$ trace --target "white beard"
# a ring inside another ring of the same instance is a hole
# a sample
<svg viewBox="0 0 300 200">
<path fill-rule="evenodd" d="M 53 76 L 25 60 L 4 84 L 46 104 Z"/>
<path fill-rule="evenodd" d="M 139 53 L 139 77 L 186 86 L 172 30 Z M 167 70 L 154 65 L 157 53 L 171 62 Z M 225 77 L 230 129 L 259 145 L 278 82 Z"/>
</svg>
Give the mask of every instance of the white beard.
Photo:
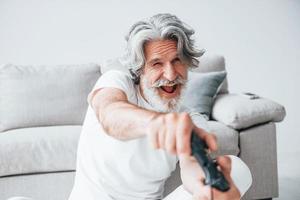
<svg viewBox="0 0 300 200">
<path fill-rule="evenodd" d="M 169 112 L 178 112 L 180 108 L 182 100 L 183 93 L 185 88 L 185 85 L 181 85 L 181 89 L 180 93 L 181 94 L 176 97 L 171 99 L 167 99 L 161 98 L 158 92 L 158 88 L 153 87 L 149 86 L 149 85 L 148 81 L 144 78 L 141 78 L 142 83 L 141 84 L 144 96 L 148 103 L 152 106 L 155 111 L 160 112 L 168 113 Z"/>
</svg>

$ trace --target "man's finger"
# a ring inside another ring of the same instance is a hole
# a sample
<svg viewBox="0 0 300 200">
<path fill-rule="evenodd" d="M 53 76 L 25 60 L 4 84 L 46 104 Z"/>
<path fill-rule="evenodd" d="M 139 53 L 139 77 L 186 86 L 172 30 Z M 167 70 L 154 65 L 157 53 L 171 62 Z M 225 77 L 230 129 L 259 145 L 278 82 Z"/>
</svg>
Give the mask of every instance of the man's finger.
<svg viewBox="0 0 300 200">
<path fill-rule="evenodd" d="M 231 161 L 230 157 L 226 156 L 221 156 L 217 157 L 217 162 L 221 168 L 222 171 L 226 173 L 229 173 L 230 175 L 231 169 Z"/>
<path fill-rule="evenodd" d="M 205 134 L 203 139 L 204 139 L 208 147 L 211 151 L 217 151 L 217 140 L 215 135 L 211 134 Z"/>
<path fill-rule="evenodd" d="M 146 134 L 149 136 L 150 142 L 152 146 L 154 149 L 158 149 L 159 147 L 158 137 L 158 133 L 149 133 L 151 134 Z"/>
<path fill-rule="evenodd" d="M 169 153 L 176 154 L 176 138 L 175 134 L 171 132 L 167 132 L 165 136 L 165 148 Z"/>
<path fill-rule="evenodd" d="M 191 153 L 191 127 L 189 126 L 184 126 L 182 125 L 177 128 L 176 136 L 177 150 L 178 156 L 179 154 L 183 154 L 190 155 Z"/>
<path fill-rule="evenodd" d="M 198 127 L 195 127 L 194 129 L 198 136 L 200 136 L 201 139 L 205 141 L 208 147 L 211 151 L 217 151 L 218 147 L 217 146 L 217 139 L 215 135 L 213 134 L 211 134 L 205 131 L 205 130 Z"/>
<path fill-rule="evenodd" d="M 165 132 L 160 132 L 158 135 L 159 147 L 160 149 L 164 149 L 165 147 Z"/>
<path fill-rule="evenodd" d="M 232 179 L 230 175 L 231 171 L 231 161 L 230 157 L 226 156 L 220 156 L 217 158 L 217 162 L 220 167 L 222 172 L 226 179 L 231 185 L 233 183 Z"/>
</svg>

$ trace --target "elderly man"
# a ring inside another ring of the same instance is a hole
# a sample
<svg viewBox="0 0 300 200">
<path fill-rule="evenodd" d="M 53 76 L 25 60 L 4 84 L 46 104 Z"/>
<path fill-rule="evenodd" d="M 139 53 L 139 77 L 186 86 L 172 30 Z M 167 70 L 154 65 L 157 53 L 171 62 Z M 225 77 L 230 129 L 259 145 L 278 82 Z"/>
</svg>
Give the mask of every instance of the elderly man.
<svg viewBox="0 0 300 200">
<path fill-rule="evenodd" d="M 187 78 L 188 68 L 197 67 L 199 63 L 198 59 L 204 52 L 195 49 L 192 37 L 194 31 L 172 14 L 158 14 L 145 21 L 138 22 L 132 26 L 127 37 L 127 51 L 123 61 L 124 66 L 128 67 L 129 74 L 112 70 L 102 75 L 88 97 L 89 106 L 82 130 L 79 145 L 75 183 L 69 200 L 143 200 L 141 199 L 156 200 L 163 198 L 164 183 L 174 169 L 179 159 L 183 184 L 165 199 L 199 199 L 230 200 L 239 199 L 251 185 L 251 176 L 249 170 L 243 162 L 236 157 L 223 156 L 216 158 L 222 172 L 230 184 L 230 191 L 222 192 L 203 184 L 204 174 L 201 168 L 191 153 L 191 133 L 193 129 L 207 144 L 212 152 L 217 149 L 215 136 L 205 131 L 205 119 L 200 120 L 202 125 L 198 127 L 194 124 L 188 111 L 182 110 L 180 102 Z"/>
</svg>

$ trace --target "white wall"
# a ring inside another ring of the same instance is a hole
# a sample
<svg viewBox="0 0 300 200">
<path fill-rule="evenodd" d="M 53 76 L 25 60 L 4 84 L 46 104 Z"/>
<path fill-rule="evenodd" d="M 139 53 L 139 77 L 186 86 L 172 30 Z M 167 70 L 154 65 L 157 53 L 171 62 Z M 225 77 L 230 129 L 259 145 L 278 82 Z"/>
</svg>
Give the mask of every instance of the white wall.
<svg viewBox="0 0 300 200">
<path fill-rule="evenodd" d="M 167 1 L 158 0 L 144 1 L 127 1 L 73 0 L 68 1 L 50 0 L 0 0 L 0 63 L 35 64 L 53 64 L 99 62 L 120 55 L 125 45 L 124 36 L 130 26 L 137 20 L 148 17 L 159 12 L 169 12 L 177 15 L 193 27 L 196 31 L 196 38 L 198 45 L 202 46 L 211 52 L 220 53 L 226 56 L 230 88 L 231 92 L 251 91 L 277 101 L 285 106 L 287 111 L 287 117 L 278 127 L 278 148 L 280 157 L 300 153 L 300 135 L 298 118 L 300 97 L 298 85 L 300 70 L 300 1 L 237 1 L 232 0 L 222 1 L 177 0 Z"/>
</svg>

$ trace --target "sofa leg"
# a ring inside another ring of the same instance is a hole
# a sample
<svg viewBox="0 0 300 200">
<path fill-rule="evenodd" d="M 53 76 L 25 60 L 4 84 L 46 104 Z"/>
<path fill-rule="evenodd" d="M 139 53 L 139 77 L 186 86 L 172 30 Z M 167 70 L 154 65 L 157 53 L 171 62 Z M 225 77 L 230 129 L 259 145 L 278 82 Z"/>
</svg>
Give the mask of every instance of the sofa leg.
<svg viewBox="0 0 300 200">
<path fill-rule="evenodd" d="M 252 174 L 253 181 L 251 186 L 244 196 L 244 200 L 262 199 L 268 197 L 274 198 L 278 196 L 278 174 L 277 163 L 276 140 L 276 129 L 274 123 L 268 123 L 250 128 L 240 132 L 240 157 L 248 166 Z"/>
</svg>

